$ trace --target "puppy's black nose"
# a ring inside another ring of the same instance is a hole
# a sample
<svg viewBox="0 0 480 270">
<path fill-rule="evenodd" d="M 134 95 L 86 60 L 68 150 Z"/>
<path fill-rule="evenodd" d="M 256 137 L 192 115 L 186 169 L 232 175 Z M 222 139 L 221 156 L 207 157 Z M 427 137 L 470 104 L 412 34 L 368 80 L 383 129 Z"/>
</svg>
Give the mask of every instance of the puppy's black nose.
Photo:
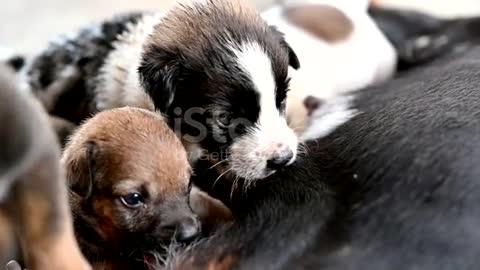
<svg viewBox="0 0 480 270">
<path fill-rule="evenodd" d="M 281 169 L 281 168 L 286 166 L 292 159 L 294 155 L 292 151 L 290 150 L 286 150 L 288 151 L 283 152 L 279 155 L 275 156 L 271 159 L 267 161 L 267 168 L 272 170 L 276 170 Z"/>
<path fill-rule="evenodd" d="M 175 234 L 175 239 L 180 242 L 188 242 L 192 240 L 199 235 L 200 231 L 200 223 L 196 217 L 178 217 L 178 218 L 169 223 L 164 226 L 164 229 L 173 231 Z"/>
</svg>

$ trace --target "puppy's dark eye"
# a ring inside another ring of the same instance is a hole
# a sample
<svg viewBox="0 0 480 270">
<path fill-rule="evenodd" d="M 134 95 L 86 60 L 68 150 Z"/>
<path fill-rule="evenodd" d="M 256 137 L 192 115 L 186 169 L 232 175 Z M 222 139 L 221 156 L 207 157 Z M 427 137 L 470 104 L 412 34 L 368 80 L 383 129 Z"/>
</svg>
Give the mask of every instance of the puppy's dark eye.
<svg viewBox="0 0 480 270">
<path fill-rule="evenodd" d="M 231 118 L 230 114 L 226 112 L 223 112 L 219 114 L 216 119 L 219 126 L 226 127 L 230 125 Z"/>
<path fill-rule="evenodd" d="M 142 195 L 138 193 L 131 193 L 129 194 L 120 198 L 122 203 L 126 206 L 130 208 L 137 208 L 144 204 L 144 200 Z"/>
</svg>

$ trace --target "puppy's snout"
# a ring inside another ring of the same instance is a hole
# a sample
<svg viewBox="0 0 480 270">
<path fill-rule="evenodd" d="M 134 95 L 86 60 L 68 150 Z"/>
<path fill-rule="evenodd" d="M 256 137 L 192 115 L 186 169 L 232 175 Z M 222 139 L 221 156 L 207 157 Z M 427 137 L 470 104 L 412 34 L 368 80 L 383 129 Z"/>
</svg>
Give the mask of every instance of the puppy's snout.
<svg viewBox="0 0 480 270">
<path fill-rule="evenodd" d="M 200 227 L 200 223 L 196 217 L 192 216 L 185 216 L 183 217 L 179 217 L 164 225 L 163 228 L 165 230 L 171 231 L 175 233 L 175 239 L 180 242 L 188 242 L 192 240 L 199 235 L 201 230 Z"/>
<path fill-rule="evenodd" d="M 292 160 L 294 158 L 294 154 L 292 150 L 288 149 L 287 149 L 278 153 L 271 158 L 272 159 L 267 160 L 267 168 L 273 170 L 277 170 L 288 165 Z"/>
</svg>

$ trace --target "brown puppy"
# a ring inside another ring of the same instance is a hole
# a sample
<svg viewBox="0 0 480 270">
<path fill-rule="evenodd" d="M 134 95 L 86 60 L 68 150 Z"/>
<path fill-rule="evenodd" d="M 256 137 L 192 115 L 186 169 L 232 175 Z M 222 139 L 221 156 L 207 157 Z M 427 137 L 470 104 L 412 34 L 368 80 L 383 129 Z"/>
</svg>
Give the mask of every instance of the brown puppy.
<svg viewBox="0 0 480 270">
<path fill-rule="evenodd" d="M 74 218 L 75 232 L 84 253 L 96 269 L 140 269 L 147 260 L 150 253 L 156 253 L 169 245 L 172 239 L 182 242 L 190 240 L 199 234 L 201 225 L 189 205 L 190 179 L 191 171 L 186 152 L 179 140 L 159 115 L 142 109 L 125 107 L 99 113 L 79 127 L 67 144 L 61 161 L 67 170 L 68 184 L 71 190 L 70 201 Z"/>
<path fill-rule="evenodd" d="M 81 254 L 74 237 L 67 201 L 67 192 L 64 186 L 64 177 L 59 165 L 60 151 L 55 139 L 54 133 L 48 126 L 47 115 L 33 99 L 18 90 L 13 81 L 15 77 L 8 68 L 0 65 L 0 122 L 3 126 L 0 130 L 0 262 L 3 266 L 9 259 L 18 259 L 17 255 L 22 256 L 29 270 L 86 270 L 90 268 Z M 18 249 L 22 250 L 22 254 L 15 254 Z"/>
</svg>

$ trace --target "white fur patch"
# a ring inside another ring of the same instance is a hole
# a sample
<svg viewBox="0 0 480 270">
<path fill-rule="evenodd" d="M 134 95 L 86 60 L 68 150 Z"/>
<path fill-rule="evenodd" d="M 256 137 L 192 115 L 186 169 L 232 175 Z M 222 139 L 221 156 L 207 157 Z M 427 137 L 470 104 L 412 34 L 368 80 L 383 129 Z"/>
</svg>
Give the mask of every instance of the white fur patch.
<svg viewBox="0 0 480 270">
<path fill-rule="evenodd" d="M 264 178 L 274 172 L 266 170 L 266 165 L 268 160 L 277 155 L 291 151 L 293 156 L 289 163 L 290 165 L 295 159 L 298 143 L 298 141 L 292 129 L 287 124 L 285 117 L 281 115 L 276 106 L 275 91 L 276 85 L 270 59 L 259 45 L 255 43 L 248 43 L 238 48 L 232 48 L 236 56 L 238 63 L 250 79 L 256 91 L 258 91 L 260 99 L 260 112 L 258 120 L 250 130 L 241 138 L 235 141 L 231 147 L 231 153 L 232 157 L 231 162 L 232 170 L 238 175 L 249 180 Z"/>
<path fill-rule="evenodd" d="M 328 135 L 341 125 L 345 123 L 360 112 L 352 108 L 352 102 L 354 98 L 353 96 L 338 96 L 326 100 L 326 102 L 318 109 L 314 113 L 309 120 L 308 127 L 300 137 L 301 141 L 307 141 L 323 137 Z"/>
<path fill-rule="evenodd" d="M 159 22 L 164 13 L 158 13 L 151 15 L 146 15 L 136 24 L 128 24 L 128 29 L 114 44 L 114 49 L 108 56 L 98 78 L 99 83 L 96 89 L 97 99 L 97 106 L 99 110 L 103 110 L 126 106 L 130 106 L 137 107 L 149 110 L 154 110 L 153 103 L 148 95 L 142 89 L 140 82 L 138 71 L 143 50 L 143 45 L 145 41 L 153 32 L 155 25 Z"/>
<path fill-rule="evenodd" d="M 0 61 L 4 61 L 8 59 L 9 58 L 14 55 L 13 49 L 12 51 L 10 48 L 0 46 Z"/>
<path fill-rule="evenodd" d="M 367 13 L 368 1 L 364 0 L 285 0 L 282 5 L 277 5 L 263 12 L 262 16 L 269 24 L 277 26 L 280 31 L 284 33 L 286 40 L 298 56 L 301 68 L 297 71 L 290 71 L 292 80 L 287 102 L 287 117 L 291 126 L 303 140 L 312 138 L 316 135 L 326 134 L 336 122 L 342 122 L 349 114 L 342 105 L 328 107 L 328 118 L 323 121 L 326 126 L 323 131 L 319 119 L 310 119 L 303 104 L 304 99 L 309 96 L 317 97 L 327 104 L 338 102 L 337 96 L 361 89 L 367 86 L 385 81 L 394 74 L 397 58 L 395 50 Z M 322 4 L 334 7 L 341 11 L 353 22 L 354 28 L 351 36 L 342 42 L 330 43 L 317 37 L 294 25 L 283 15 L 284 7 L 297 6 L 307 4 Z M 339 108 L 339 112 L 333 114 L 332 108 Z M 314 127 L 310 127 L 308 123 L 316 123 Z M 301 134 L 309 129 L 309 134 Z M 326 112 L 318 112 L 322 114 Z"/>
</svg>

